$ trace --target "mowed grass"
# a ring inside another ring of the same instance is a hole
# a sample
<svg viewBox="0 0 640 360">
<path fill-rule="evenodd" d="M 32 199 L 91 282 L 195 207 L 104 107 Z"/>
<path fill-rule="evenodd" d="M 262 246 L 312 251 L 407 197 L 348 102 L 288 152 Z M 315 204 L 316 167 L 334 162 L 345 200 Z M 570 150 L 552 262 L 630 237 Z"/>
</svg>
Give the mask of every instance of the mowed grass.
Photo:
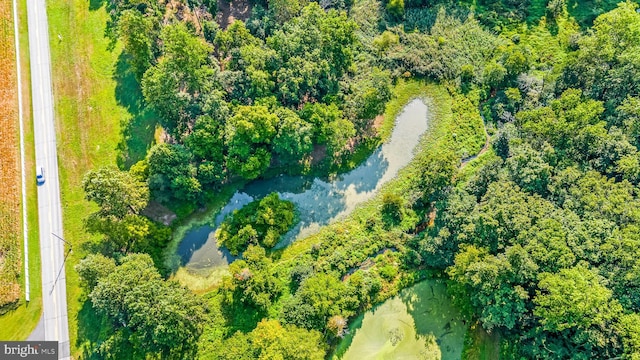
<svg viewBox="0 0 640 360">
<path fill-rule="evenodd" d="M 118 103 L 117 94 L 128 91 L 131 84 L 122 82 L 123 75 L 117 65 L 121 50 L 119 46 L 109 51 L 109 39 L 105 38 L 104 31 L 108 17 L 103 3 L 84 0 L 53 0 L 47 2 L 49 21 L 56 122 L 57 128 L 64 234 L 66 241 L 72 244 L 73 250 L 66 264 L 66 271 L 70 337 L 73 357 L 79 358 L 88 345 L 88 334 L 100 329 L 99 319 L 89 308 L 74 266 L 92 250 L 96 237 L 86 233 L 82 223 L 86 216 L 97 209 L 83 198 L 82 181 L 86 171 L 109 165 L 116 165 L 122 156 L 122 132 L 133 116 L 124 105 Z M 126 94 L 138 91 L 134 89 Z"/>
<path fill-rule="evenodd" d="M 0 317 L 0 340 L 25 340 L 32 332 L 40 318 L 42 309 L 41 298 L 41 288 L 39 242 L 37 204 L 37 190 L 35 182 L 35 157 L 33 127 L 31 119 L 29 57 L 26 6 L 26 1 L 19 1 L 18 5 L 21 73 L 23 104 L 23 120 L 25 135 L 25 146 L 27 190 L 27 204 L 29 252 L 30 301 L 26 303 L 24 295 L 25 285 L 25 275 L 21 279 L 21 299 L 16 308 Z M 20 241 L 19 250 L 22 254 L 23 245 L 22 234 L 22 211 L 20 207 L 20 224 L 16 230 L 19 234 Z M 21 189 L 17 190 L 16 196 L 21 196 Z M 15 59 L 7 59 L 11 61 L 15 65 Z M 16 137 L 19 136 L 18 129 L 16 128 Z M 19 144 L 15 143 L 17 152 Z M 10 7 L 12 2 L 6 2 Z M 13 31 L 11 40 L 13 44 Z M 14 94 L 18 93 L 16 88 Z"/>
</svg>

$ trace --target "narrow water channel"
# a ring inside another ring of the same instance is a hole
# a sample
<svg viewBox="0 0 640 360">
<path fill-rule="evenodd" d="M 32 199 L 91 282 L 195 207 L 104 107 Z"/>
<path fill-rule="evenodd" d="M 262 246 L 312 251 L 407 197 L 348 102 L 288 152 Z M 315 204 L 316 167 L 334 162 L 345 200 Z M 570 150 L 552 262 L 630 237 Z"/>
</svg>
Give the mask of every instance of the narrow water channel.
<svg viewBox="0 0 640 360">
<path fill-rule="evenodd" d="M 415 148 L 418 144 L 421 136 L 428 128 L 428 107 L 421 99 L 415 99 L 407 104 L 397 118 L 392 134 L 389 140 L 378 148 L 371 156 L 358 167 L 329 181 L 318 178 L 302 176 L 281 176 L 269 179 L 254 181 L 233 195 L 229 202 L 214 217 L 209 224 L 187 231 L 177 250 L 184 266 L 189 270 L 196 272 L 228 265 L 234 259 L 226 250 L 218 247 L 214 234 L 215 230 L 227 215 L 256 199 L 261 198 L 272 192 L 278 192 L 281 198 L 292 201 L 295 205 L 299 216 L 299 222 L 285 235 L 277 247 L 281 248 L 287 246 L 297 239 L 311 235 L 327 224 L 352 212 L 357 205 L 372 198 L 383 184 L 394 178 L 400 169 L 407 165 L 413 157 Z"/>
</svg>

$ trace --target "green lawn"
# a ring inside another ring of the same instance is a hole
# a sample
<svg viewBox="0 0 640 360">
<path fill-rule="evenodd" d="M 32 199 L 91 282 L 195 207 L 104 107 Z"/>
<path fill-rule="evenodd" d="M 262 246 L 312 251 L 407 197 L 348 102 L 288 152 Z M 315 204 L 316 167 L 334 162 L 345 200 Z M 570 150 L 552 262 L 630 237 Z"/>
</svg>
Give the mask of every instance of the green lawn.
<svg viewBox="0 0 640 360">
<path fill-rule="evenodd" d="M 42 309 L 41 298 L 40 258 L 37 206 L 37 190 L 35 181 L 27 181 L 27 209 L 28 221 L 30 293 L 30 302 L 28 303 L 22 298 L 17 308 L 0 317 L 0 339 L 23 340 L 29 336 L 39 321 Z M 27 180 L 35 178 L 35 156 L 33 132 L 33 125 L 31 121 L 30 86 L 29 57 L 26 6 L 26 0 L 18 1 L 19 28 L 20 44 L 22 92 L 23 98 L 23 116 L 25 136 L 26 176 Z M 21 290 L 24 296 L 24 283 Z"/>
<path fill-rule="evenodd" d="M 139 93 L 124 64 L 119 62 L 121 50 L 119 46 L 109 51 L 109 40 L 103 35 L 108 17 L 103 2 L 80 0 L 53 0 L 47 2 L 50 32 L 58 148 L 65 239 L 73 245 L 73 251 L 68 260 L 66 270 L 70 336 L 73 356 L 78 357 L 87 345 L 85 335 L 100 328 L 97 317 L 92 315 L 73 267 L 88 253 L 93 251 L 96 237 L 88 235 L 83 228 L 83 219 L 96 208 L 85 200 L 81 185 L 83 176 L 88 170 L 108 165 L 128 166 L 140 158 L 145 141 L 151 142 L 155 128 L 148 114 L 140 114 L 139 102 L 136 98 Z M 129 135 L 122 141 L 123 133 Z"/>
</svg>

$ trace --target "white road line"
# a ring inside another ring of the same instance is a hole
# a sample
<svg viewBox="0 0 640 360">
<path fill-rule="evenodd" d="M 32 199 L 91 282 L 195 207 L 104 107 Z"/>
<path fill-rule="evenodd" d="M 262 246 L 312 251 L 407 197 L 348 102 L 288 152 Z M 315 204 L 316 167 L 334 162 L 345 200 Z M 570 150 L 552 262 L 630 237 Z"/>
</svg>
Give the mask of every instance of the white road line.
<svg viewBox="0 0 640 360">
<path fill-rule="evenodd" d="M 23 114 L 23 109 L 22 88 L 21 83 L 22 77 L 20 57 L 19 34 L 18 17 L 17 2 L 14 0 L 12 2 L 13 7 L 14 29 L 14 37 L 16 56 L 16 66 L 19 110 L 18 111 L 19 121 L 20 143 L 21 169 L 21 174 L 22 182 L 21 186 L 22 196 L 23 230 L 24 248 L 24 262 L 25 284 L 25 298 L 26 302 L 30 302 L 30 286 L 29 267 L 28 244 L 28 227 L 27 206 L 26 183 L 26 164 L 24 137 Z"/>
</svg>

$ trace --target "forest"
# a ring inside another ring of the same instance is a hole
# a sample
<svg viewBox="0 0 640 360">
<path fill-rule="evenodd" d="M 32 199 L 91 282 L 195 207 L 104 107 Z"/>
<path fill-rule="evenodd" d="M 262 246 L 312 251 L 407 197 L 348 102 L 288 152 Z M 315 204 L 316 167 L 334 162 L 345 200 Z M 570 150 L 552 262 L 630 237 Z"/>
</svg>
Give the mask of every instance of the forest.
<svg viewBox="0 0 640 360">
<path fill-rule="evenodd" d="M 86 199 L 96 204 L 96 211 L 85 218 L 85 230 L 103 238 L 77 267 L 90 309 L 99 319 L 100 331 L 91 332 L 86 358 L 123 359 L 329 359 L 355 317 L 422 279 L 445 279 L 449 295 L 468 323 L 493 336 L 501 359 L 640 359 L 640 14 L 637 2 L 555 0 L 497 1 L 403 0 L 253 0 L 247 17 L 223 24 L 216 15 L 227 0 L 109 0 L 106 36 L 123 47 L 123 56 L 160 128 L 159 138 L 143 160 L 91 170 L 82 180 Z M 164 260 L 176 226 L 162 224 L 144 211 L 151 202 L 163 204 L 184 219 L 248 182 L 281 174 L 331 176 L 349 171 L 389 137 L 386 132 L 403 106 L 413 98 L 424 98 L 434 115 L 413 159 L 375 198 L 357 209 L 353 214 L 284 249 L 273 248 L 297 220 L 299 209 L 275 193 L 254 201 L 226 217 L 216 233 L 221 245 L 238 257 L 217 285 L 196 293 L 171 278 L 173 269 Z M 482 339 L 469 329 L 462 358 L 481 359 Z"/>
</svg>

